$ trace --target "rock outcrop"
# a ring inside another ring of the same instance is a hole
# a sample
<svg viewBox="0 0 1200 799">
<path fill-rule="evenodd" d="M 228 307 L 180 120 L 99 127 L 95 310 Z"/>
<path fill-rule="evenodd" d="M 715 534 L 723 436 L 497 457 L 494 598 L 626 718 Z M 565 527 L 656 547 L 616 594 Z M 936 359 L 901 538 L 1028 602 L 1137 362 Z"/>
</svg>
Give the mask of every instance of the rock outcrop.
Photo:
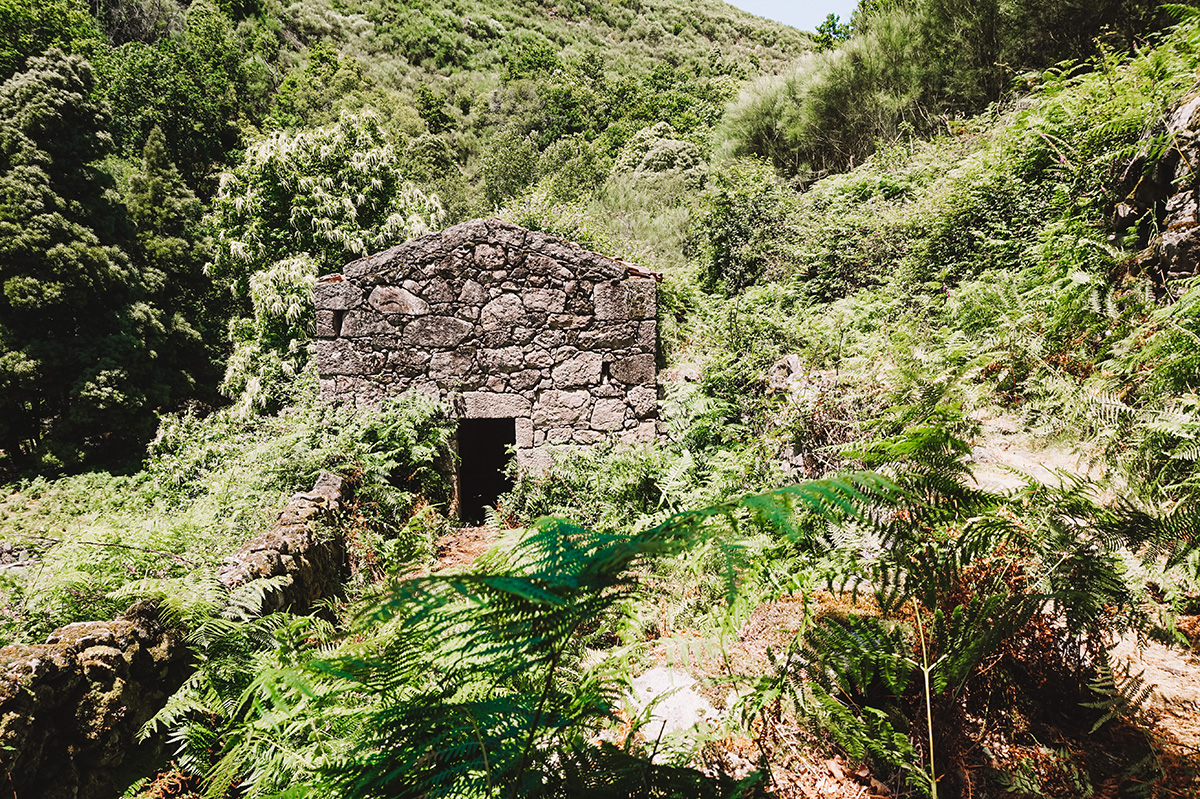
<svg viewBox="0 0 1200 799">
<path fill-rule="evenodd" d="M 184 631 L 161 623 L 156 602 L 138 601 L 116 620 L 74 623 L 58 629 L 41 645 L 14 645 L 0 649 L 0 773 L 0 793 L 22 799 L 110 799 L 114 794 L 113 780 L 135 744 L 137 730 L 159 710 L 192 670 Z M 330 530 L 348 490 L 342 478 L 323 472 L 311 491 L 294 494 L 269 532 L 247 543 L 219 568 L 219 579 L 230 589 L 260 578 L 287 576 L 281 587 L 268 595 L 265 612 L 289 607 L 295 612 L 308 612 L 317 600 L 338 593 L 344 573 L 344 544 Z"/>
<path fill-rule="evenodd" d="M 48 799 L 110 796 L 112 771 L 121 765 L 141 725 L 147 722 L 184 680 L 187 670 L 187 654 L 182 632 L 165 627 L 159 620 L 155 603 L 139 601 L 115 621 L 75 623 L 59 629 L 42 645 L 6 647 L 0 651 L 0 744 L 10 790 L 20 799 L 39 796 Z"/>
<path fill-rule="evenodd" d="M 1133 276 L 1145 274 L 1161 289 L 1171 281 L 1193 277 L 1200 272 L 1200 128 L 1200 94 L 1192 94 L 1177 103 L 1159 130 L 1162 140 L 1161 155 L 1155 159 L 1148 154 L 1135 159 L 1125 171 L 1120 192 L 1125 198 L 1114 207 L 1113 226 L 1116 236 L 1124 236 L 1133 230 L 1143 251 L 1126 267 Z"/>
</svg>

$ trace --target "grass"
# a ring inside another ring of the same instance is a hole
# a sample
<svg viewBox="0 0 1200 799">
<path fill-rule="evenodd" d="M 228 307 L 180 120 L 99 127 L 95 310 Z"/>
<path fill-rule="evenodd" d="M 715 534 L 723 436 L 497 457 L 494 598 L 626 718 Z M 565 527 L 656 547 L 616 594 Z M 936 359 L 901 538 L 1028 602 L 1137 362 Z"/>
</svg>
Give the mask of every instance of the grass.
<svg viewBox="0 0 1200 799">
<path fill-rule="evenodd" d="M 318 404 L 312 382 L 299 393 L 304 402 L 268 417 L 240 417 L 229 409 L 202 419 L 188 415 L 164 418 L 144 469 L 130 476 L 93 472 L 51 480 L 38 478 L 7 486 L 0 501 L 0 521 L 6 542 L 38 553 L 33 564 L 7 572 L 0 584 L 4 642 L 35 642 L 63 623 L 115 616 L 129 601 L 112 597 L 126 583 L 144 579 L 180 579 L 213 573 L 223 560 L 247 541 L 269 530 L 280 508 L 293 493 L 310 489 L 320 471 L 328 468 L 359 479 L 366 519 L 361 533 L 373 542 L 383 531 L 420 536 L 425 527 L 405 525 L 409 515 L 429 502 L 421 493 L 435 500 L 444 491 L 432 465 L 445 445 L 447 430 L 436 405 L 409 399 L 359 417 Z M 391 546 L 393 565 L 399 565 L 404 547 Z M 425 544 L 406 547 L 411 552 L 429 551 Z M 406 481 L 392 478 L 407 465 Z"/>
</svg>

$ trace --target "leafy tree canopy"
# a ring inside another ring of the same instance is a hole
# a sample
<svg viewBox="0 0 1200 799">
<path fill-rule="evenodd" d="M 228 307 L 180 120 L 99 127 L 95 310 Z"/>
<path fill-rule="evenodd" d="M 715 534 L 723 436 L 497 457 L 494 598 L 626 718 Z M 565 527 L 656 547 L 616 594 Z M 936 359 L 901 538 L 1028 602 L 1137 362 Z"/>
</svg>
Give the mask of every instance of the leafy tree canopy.
<svg viewBox="0 0 1200 799">
<path fill-rule="evenodd" d="M 0 0 L 0 80 L 6 79 L 22 68 L 27 58 L 41 54 L 51 47 L 57 47 L 68 52 L 89 53 L 100 43 L 101 35 L 86 3 L 81 0 Z"/>
<path fill-rule="evenodd" d="M 214 385 L 219 378 L 218 362 L 223 355 L 224 310 L 223 295 L 216 290 L 204 267 L 211 253 L 209 239 L 201 231 L 203 206 L 168 156 L 165 138 L 160 128 L 154 127 L 143 151 L 140 169 L 130 176 L 126 197 L 128 213 L 137 230 L 137 252 L 145 267 L 147 285 L 155 287 L 154 298 L 156 306 L 165 310 L 163 322 L 170 337 L 170 360 L 179 366 L 180 391 L 190 396 Z"/>
<path fill-rule="evenodd" d="M 242 139 L 238 123 L 243 116 L 255 116 L 255 103 L 249 85 L 248 67 L 230 21 L 211 2 L 196 2 L 188 9 L 182 34 L 153 43 L 133 41 L 105 51 L 97 62 L 103 95 L 114 113 L 110 128 L 118 150 L 129 157 L 139 155 L 153 127 L 162 131 L 169 156 L 177 164 L 192 187 L 212 191 L 211 172 L 224 163 Z"/>
<path fill-rule="evenodd" d="M 307 361 L 306 341 L 313 321 L 309 285 L 320 272 L 337 272 L 345 262 L 439 228 L 445 215 L 438 197 L 426 195 L 404 179 L 402 165 L 373 113 L 344 114 L 336 124 L 293 134 L 276 132 L 249 150 L 243 162 L 223 177 L 208 221 L 216 239 L 216 253 L 208 271 L 232 291 L 236 301 L 252 307 L 252 314 L 234 320 L 230 328 L 236 349 L 226 373 L 223 389 L 253 408 L 271 407 L 280 398 L 276 395 Z"/>
</svg>

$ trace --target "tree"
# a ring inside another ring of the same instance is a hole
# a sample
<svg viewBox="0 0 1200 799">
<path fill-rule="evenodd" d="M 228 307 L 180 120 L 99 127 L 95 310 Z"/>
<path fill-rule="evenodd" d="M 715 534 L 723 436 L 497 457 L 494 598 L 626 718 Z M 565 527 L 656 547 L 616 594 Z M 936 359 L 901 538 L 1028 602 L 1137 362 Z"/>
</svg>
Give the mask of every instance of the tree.
<svg viewBox="0 0 1200 799">
<path fill-rule="evenodd" d="M 0 85 L 0 437 L 0 445 L 11 460 L 36 455 L 49 465 L 73 465 L 96 455 L 120 455 L 150 432 L 153 408 L 167 402 L 170 394 L 154 347 L 164 335 L 160 314 L 145 301 L 146 279 L 122 247 L 132 234 L 110 180 L 95 164 L 110 150 L 106 113 L 94 97 L 94 81 L 88 62 L 55 49 L 28 61 L 29 68 Z"/>
<path fill-rule="evenodd" d="M 624 147 L 614 162 L 612 169 L 613 175 L 630 174 L 641 180 L 660 184 L 675 181 L 692 190 L 701 188 L 707 175 L 707 166 L 698 145 L 678 138 L 676 132 L 668 123 L 661 122 L 637 132 Z"/>
<path fill-rule="evenodd" d="M 57 47 L 70 52 L 88 52 L 100 44 L 101 36 L 86 4 L 80 0 L 0 0 L 0 80 L 6 80 L 24 67 L 27 58 L 41 54 L 51 47 Z"/>
<path fill-rule="evenodd" d="M 850 38 L 851 32 L 851 26 L 841 23 L 838 15 L 830 13 L 826 18 L 816 29 L 814 38 L 818 51 L 830 50 L 836 47 L 842 42 Z"/>
<path fill-rule="evenodd" d="M 169 156 L 183 174 L 189 185 L 207 197 L 213 192 L 212 175 L 229 161 L 229 153 L 239 146 L 241 136 L 238 125 L 240 117 L 258 118 L 243 53 L 228 19 L 210 2 L 199 0 L 188 9 L 184 34 L 150 44 L 134 41 L 106 51 L 97 61 L 101 90 L 113 113 L 111 128 L 117 149 L 130 158 L 140 155 L 152 128 L 161 128 Z"/>
<path fill-rule="evenodd" d="M 110 42 L 117 45 L 133 41 L 152 43 L 177 32 L 183 27 L 184 11 L 175 0 L 94 0 L 94 13 L 97 20 L 102 24 Z"/>
<path fill-rule="evenodd" d="M 446 101 L 444 97 L 436 93 L 426 85 L 422 84 L 417 87 L 416 106 L 419 114 L 426 123 L 431 133 L 438 134 L 452 127 L 454 121 L 446 109 Z"/>
<path fill-rule="evenodd" d="M 159 127 L 154 127 L 143 150 L 141 169 L 130 176 L 126 200 L 128 211 L 137 232 L 138 253 L 146 270 L 145 285 L 155 287 L 153 298 L 155 307 L 170 310 L 163 319 L 170 352 L 162 353 L 175 366 L 176 394 L 208 393 L 219 380 L 219 362 L 225 348 L 223 331 L 228 315 L 221 313 L 222 297 L 204 270 L 210 252 L 210 241 L 201 231 L 202 205 L 168 157 L 164 135 Z"/>
<path fill-rule="evenodd" d="M 506 127 L 493 134 L 481 158 L 479 173 L 484 203 L 489 210 L 497 207 L 526 189 L 535 180 L 538 157 L 537 148 L 531 139 Z"/>
<path fill-rule="evenodd" d="M 243 162 L 223 177 L 208 222 L 216 240 L 215 256 L 208 273 L 230 290 L 241 311 L 229 326 L 234 348 L 222 388 L 248 411 L 272 408 L 284 400 L 278 378 L 297 374 L 308 360 L 307 345 L 313 320 L 308 287 L 319 273 L 339 271 L 345 262 L 439 228 L 445 215 L 437 196 L 427 196 L 403 178 L 402 166 L 373 113 L 343 114 L 337 124 L 293 134 L 276 132 L 248 150 Z"/>
</svg>

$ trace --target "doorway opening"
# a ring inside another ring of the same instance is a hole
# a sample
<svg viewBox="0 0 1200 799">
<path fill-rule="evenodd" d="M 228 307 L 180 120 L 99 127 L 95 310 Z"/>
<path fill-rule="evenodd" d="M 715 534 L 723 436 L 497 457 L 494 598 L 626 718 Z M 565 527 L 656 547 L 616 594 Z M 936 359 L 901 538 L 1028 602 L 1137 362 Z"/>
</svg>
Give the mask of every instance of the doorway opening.
<svg viewBox="0 0 1200 799">
<path fill-rule="evenodd" d="M 459 475 L 459 515 L 464 525 L 481 525 L 484 521 L 484 508 L 489 505 L 494 507 L 498 497 L 512 488 L 512 481 L 504 473 L 510 457 L 510 448 L 516 444 L 516 427 L 514 418 L 471 418 L 460 420 L 458 429 Z"/>
</svg>

